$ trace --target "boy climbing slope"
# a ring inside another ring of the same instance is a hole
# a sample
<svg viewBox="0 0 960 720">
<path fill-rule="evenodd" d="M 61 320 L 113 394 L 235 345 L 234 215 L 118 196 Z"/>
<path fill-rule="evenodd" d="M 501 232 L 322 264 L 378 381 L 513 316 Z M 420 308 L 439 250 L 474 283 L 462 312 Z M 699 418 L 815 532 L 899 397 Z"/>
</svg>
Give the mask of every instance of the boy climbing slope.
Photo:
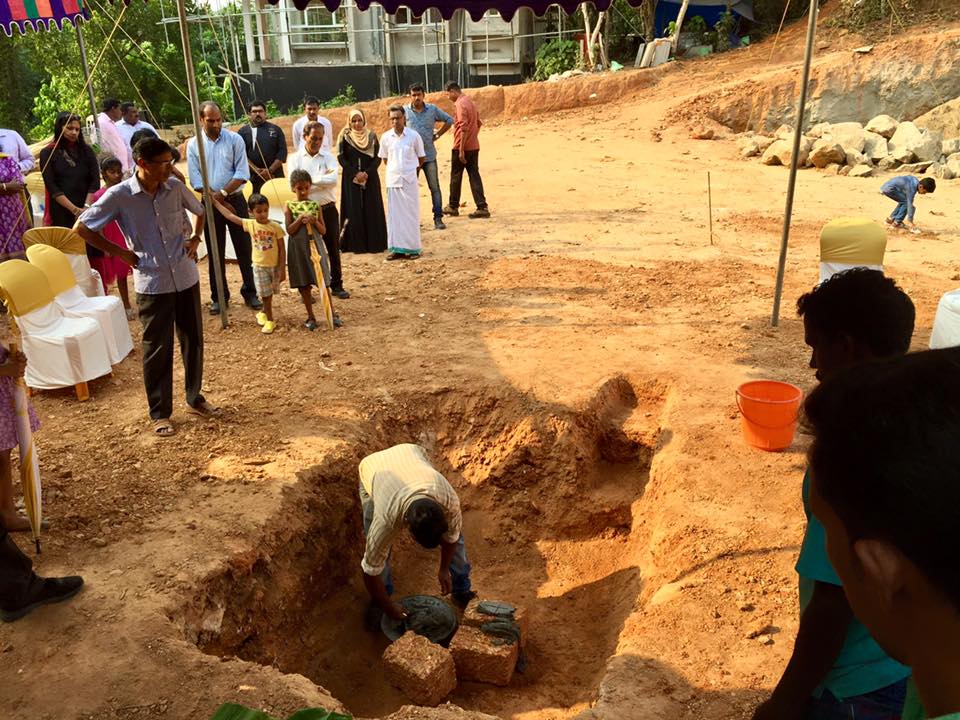
<svg viewBox="0 0 960 720">
<path fill-rule="evenodd" d="M 796 568 L 799 577 L 801 618 L 792 656 L 770 698 L 756 709 L 753 720 L 829 720 L 847 718 L 870 720 L 898 720 L 903 706 L 909 669 L 887 656 L 853 614 L 844 594 L 842 584 L 827 556 L 823 528 L 809 509 L 810 474 L 804 475 L 802 497 L 808 522 Z M 798 301 L 798 313 L 803 317 L 806 343 L 813 349 L 810 365 L 821 382 L 841 369 L 874 360 L 902 355 L 908 351 L 914 326 L 915 313 L 912 301 L 894 282 L 878 271 L 858 267 L 833 276 Z M 856 426 L 850 426 L 850 433 L 857 433 Z"/>
<path fill-rule="evenodd" d="M 806 411 L 815 439 L 808 455 L 814 480 L 810 506 L 825 528 L 827 548 L 853 610 L 885 650 L 910 667 L 922 707 L 910 693 L 903 720 L 927 717 L 943 720 L 960 720 L 960 575 L 957 571 L 960 518 L 960 486 L 957 482 L 960 453 L 960 350 L 952 348 L 920 353 L 842 373 L 813 392 L 806 403 Z"/>
<path fill-rule="evenodd" d="M 891 216 L 887 218 L 886 225 L 898 228 L 904 227 L 905 218 L 910 223 L 912 232 L 919 234 L 920 230 L 914 223 L 915 210 L 914 199 L 917 194 L 932 194 L 936 189 L 936 181 L 932 178 L 926 178 L 920 179 L 911 175 L 894 177 L 881 187 L 881 193 L 898 203 Z"/>
</svg>

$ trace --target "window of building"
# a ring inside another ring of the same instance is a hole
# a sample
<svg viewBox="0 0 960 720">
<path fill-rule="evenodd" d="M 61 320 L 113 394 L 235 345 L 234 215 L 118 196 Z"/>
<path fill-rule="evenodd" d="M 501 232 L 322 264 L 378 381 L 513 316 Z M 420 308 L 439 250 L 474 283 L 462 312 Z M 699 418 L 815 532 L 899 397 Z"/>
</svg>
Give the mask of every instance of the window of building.
<svg viewBox="0 0 960 720">
<path fill-rule="evenodd" d="M 414 15 L 413 11 L 409 8 L 400 6 L 393 17 L 393 21 L 396 26 L 415 26 L 419 27 L 425 20 L 427 24 L 434 24 L 442 21 L 442 18 L 436 9 L 429 9 L 425 15 L 421 16 Z"/>
<path fill-rule="evenodd" d="M 341 10 L 331 11 L 322 6 L 312 6 L 296 14 L 299 23 L 294 25 L 291 29 L 297 44 L 307 45 L 328 44 L 332 43 L 343 44 L 347 42 L 347 34 L 345 28 L 345 23 Z"/>
</svg>

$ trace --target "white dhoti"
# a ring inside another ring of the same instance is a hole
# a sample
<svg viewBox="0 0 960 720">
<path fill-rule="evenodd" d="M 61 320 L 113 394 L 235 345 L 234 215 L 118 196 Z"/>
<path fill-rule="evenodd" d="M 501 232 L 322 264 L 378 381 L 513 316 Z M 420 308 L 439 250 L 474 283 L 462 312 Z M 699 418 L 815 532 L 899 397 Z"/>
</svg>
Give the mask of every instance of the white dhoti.
<svg viewBox="0 0 960 720">
<path fill-rule="evenodd" d="M 411 182 L 405 178 L 401 187 L 387 187 L 388 210 L 387 215 L 388 247 L 389 252 L 401 254 L 419 254 L 421 250 L 420 211 L 419 188 L 416 182 Z"/>
</svg>

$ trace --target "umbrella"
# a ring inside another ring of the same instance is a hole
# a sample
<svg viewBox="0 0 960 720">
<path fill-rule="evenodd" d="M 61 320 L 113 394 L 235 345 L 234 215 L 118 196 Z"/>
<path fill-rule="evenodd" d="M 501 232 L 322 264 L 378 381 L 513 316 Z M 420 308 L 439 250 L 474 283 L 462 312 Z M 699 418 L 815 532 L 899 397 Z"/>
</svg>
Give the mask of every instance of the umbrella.
<svg viewBox="0 0 960 720">
<path fill-rule="evenodd" d="M 37 553 L 40 552 L 41 508 L 41 485 L 38 459 L 34 444 L 30 420 L 26 384 L 21 376 L 14 382 L 13 400 L 16 418 L 16 427 L 20 453 L 20 473 L 24 505 L 31 527 Z M 17 353 L 17 344 L 10 343 L 10 354 Z"/>
</svg>

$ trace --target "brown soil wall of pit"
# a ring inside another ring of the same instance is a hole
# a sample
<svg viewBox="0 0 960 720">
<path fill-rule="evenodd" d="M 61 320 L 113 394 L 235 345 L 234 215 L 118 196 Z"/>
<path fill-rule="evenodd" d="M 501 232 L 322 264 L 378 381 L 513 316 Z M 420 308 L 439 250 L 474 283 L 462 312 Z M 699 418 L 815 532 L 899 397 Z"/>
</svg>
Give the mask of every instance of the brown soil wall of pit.
<svg viewBox="0 0 960 720">
<path fill-rule="evenodd" d="M 378 663 L 387 639 L 362 627 L 366 598 L 358 568 L 363 546 L 355 466 L 364 454 L 403 441 L 424 444 L 460 494 L 474 586 L 484 597 L 508 600 L 526 606 L 532 619 L 526 670 L 506 689 L 463 682 L 449 699 L 462 707 L 503 716 L 532 713 L 529 717 L 570 717 L 591 704 L 627 616 L 633 610 L 641 589 L 638 546 L 633 533 L 658 432 L 656 422 L 665 387 L 656 382 L 637 388 L 619 376 L 603 384 L 578 412 L 501 391 L 445 392 L 399 399 L 358 429 L 358 442 L 348 450 L 305 471 L 257 549 L 232 559 L 225 568 L 210 575 L 171 617 L 205 653 L 246 659 L 302 674 L 328 690 L 357 716 L 383 716 L 409 702 L 385 682 Z M 404 538 L 394 547 L 393 566 L 398 595 L 436 591 L 436 556 Z"/>
</svg>

